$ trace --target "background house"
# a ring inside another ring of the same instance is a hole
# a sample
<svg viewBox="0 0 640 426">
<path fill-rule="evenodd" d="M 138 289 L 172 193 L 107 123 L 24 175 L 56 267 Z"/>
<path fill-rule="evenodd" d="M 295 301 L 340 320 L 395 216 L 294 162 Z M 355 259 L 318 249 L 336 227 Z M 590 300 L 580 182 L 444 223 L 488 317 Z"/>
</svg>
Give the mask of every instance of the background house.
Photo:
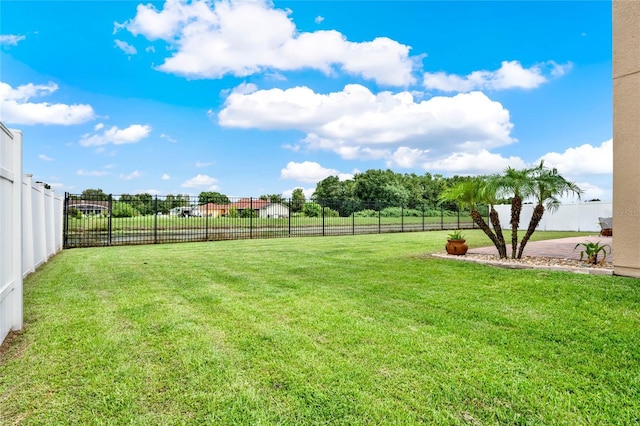
<svg viewBox="0 0 640 426">
<path fill-rule="evenodd" d="M 263 218 L 289 218 L 289 208 L 281 203 L 270 203 L 258 209 L 258 217 Z"/>
<path fill-rule="evenodd" d="M 229 205 L 236 208 L 240 216 L 244 216 L 243 211 L 250 209 L 254 211 L 257 217 L 264 218 L 289 218 L 289 209 L 286 205 L 279 203 L 273 203 L 269 200 L 242 198 L 235 202 Z"/>
<path fill-rule="evenodd" d="M 225 204 L 207 203 L 196 207 L 199 211 L 201 216 L 206 216 L 215 218 L 218 217 L 223 217 L 228 216 L 229 212 L 230 204 Z"/>
<path fill-rule="evenodd" d="M 76 200 L 71 199 L 68 206 L 70 209 L 73 208 L 80 212 L 84 215 L 99 215 L 104 213 L 108 213 L 109 207 L 109 201 L 98 201 Z"/>
</svg>

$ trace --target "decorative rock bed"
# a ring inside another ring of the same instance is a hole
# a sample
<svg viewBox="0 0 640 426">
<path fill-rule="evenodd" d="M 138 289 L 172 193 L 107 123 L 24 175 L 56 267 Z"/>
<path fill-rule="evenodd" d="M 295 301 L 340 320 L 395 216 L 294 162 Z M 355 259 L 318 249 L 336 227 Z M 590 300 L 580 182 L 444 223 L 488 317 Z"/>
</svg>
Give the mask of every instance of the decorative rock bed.
<svg viewBox="0 0 640 426">
<path fill-rule="evenodd" d="M 613 266 L 609 263 L 604 263 L 604 265 L 589 265 L 583 261 L 572 259 L 556 258 L 541 256 L 525 256 L 521 259 L 500 259 L 497 255 L 474 254 L 468 254 L 461 256 L 456 256 L 439 253 L 432 254 L 433 257 L 486 264 L 499 267 L 513 269 L 541 269 L 562 271 L 586 274 L 613 275 Z"/>
</svg>

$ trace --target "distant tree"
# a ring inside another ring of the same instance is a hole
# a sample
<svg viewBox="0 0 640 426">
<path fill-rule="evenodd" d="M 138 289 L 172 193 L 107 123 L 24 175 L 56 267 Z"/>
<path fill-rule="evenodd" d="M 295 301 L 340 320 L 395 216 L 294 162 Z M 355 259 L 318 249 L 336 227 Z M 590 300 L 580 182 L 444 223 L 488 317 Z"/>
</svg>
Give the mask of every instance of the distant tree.
<svg viewBox="0 0 640 426">
<path fill-rule="evenodd" d="M 82 191 L 81 198 L 82 199 L 96 201 L 108 201 L 109 199 L 109 195 L 104 193 L 101 189 L 86 189 Z"/>
<path fill-rule="evenodd" d="M 300 212 L 302 209 L 306 201 L 304 193 L 302 188 L 297 188 L 293 190 L 291 202 L 291 210 L 294 212 Z"/>
<path fill-rule="evenodd" d="M 134 195 L 133 207 L 142 215 L 146 215 L 153 214 L 157 213 L 155 206 L 154 197 L 150 194 L 144 193 Z"/>
<path fill-rule="evenodd" d="M 262 194 L 264 195 L 260 195 L 259 199 L 261 200 L 268 201 L 272 203 L 284 203 L 285 201 L 281 194 Z"/>
<path fill-rule="evenodd" d="M 381 209 L 385 207 L 406 205 L 409 198 L 409 192 L 401 183 L 398 175 L 390 170 L 367 170 L 366 172 L 357 174 L 354 177 L 355 184 L 354 193 L 357 198 L 364 202 L 373 202 L 376 209 Z"/>
<path fill-rule="evenodd" d="M 209 203 L 222 204 L 228 204 L 230 201 L 228 197 L 224 194 L 217 192 L 206 191 L 208 192 L 200 192 L 198 200 L 198 204 L 201 205 Z"/>
<path fill-rule="evenodd" d="M 323 205 L 331 203 L 337 200 L 344 199 L 346 195 L 345 186 L 338 176 L 329 176 L 318 183 L 314 192 L 311 197 L 313 201 Z"/>
</svg>

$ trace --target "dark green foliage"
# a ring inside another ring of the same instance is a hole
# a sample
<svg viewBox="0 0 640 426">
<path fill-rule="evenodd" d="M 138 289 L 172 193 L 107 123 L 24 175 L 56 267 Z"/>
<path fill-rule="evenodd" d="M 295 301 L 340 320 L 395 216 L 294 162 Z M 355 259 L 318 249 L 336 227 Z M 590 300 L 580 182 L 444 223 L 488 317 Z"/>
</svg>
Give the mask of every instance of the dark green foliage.
<svg viewBox="0 0 640 426">
<path fill-rule="evenodd" d="M 109 199 L 109 195 L 104 193 L 101 189 L 87 189 L 83 191 L 80 197 L 80 199 L 86 200 L 99 201 L 106 201 Z"/>
<path fill-rule="evenodd" d="M 121 202 L 114 202 L 112 206 L 111 216 L 115 218 L 133 217 L 139 215 L 138 211 L 132 207 L 132 205 L 127 203 Z"/>
<path fill-rule="evenodd" d="M 322 214 L 322 206 L 317 203 L 309 202 L 305 204 L 303 208 L 303 212 L 306 217 L 320 217 Z"/>
<path fill-rule="evenodd" d="M 228 204 L 230 201 L 228 197 L 224 194 L 217 192 L 213 192 L 209 191 L 207 192 L 200 192 L 198 199 L 198 204 L 201 205 L 209 203 L 220 204 Z"/>
<path fill-rule="evenodd" d="M 594 265 L 598 264 L 603 265 L 606 259 L 607 253 L 606 249 L 609 248 L 609 253 L 611 250 L 611 246 L 608 244 L 601 244 L 598 242 L 589 242 L 585 243 L 580 243 L 576 244 L 574 250 L 580 246 L 583 246 L 584 248 L 580 253 L 580 261 L 584 258 L 587 263 Z M 603 256 L 599 262 L 598 257 L 601 252 Z"/>
<path fill-rule="evenodd" d="M 247 208 L 239 211 L 239 217 L 244 218 L 257 217 L 257 213 L 256 211 L 249 208 Z"/>
<path fill-rule="evenodd" d="M 306 201 L 304 193 L 301 188 L 297 188 L 293 190 L 290 208 L 292 212 L 296 213 L 302 211 L 304 205 Z"/>
</svg>

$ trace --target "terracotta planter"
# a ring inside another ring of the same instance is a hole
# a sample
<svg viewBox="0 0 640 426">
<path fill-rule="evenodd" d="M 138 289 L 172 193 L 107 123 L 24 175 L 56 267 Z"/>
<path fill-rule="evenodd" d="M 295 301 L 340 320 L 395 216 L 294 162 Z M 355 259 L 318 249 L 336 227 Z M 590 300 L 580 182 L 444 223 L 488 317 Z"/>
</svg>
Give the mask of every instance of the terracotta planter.
<svg viewBox="0 0 640 426">
<path fill-rule="evenodd" d="M 462 255 L 466 254 L 469 245 L 465 244 L 466 240 L 454 240 L 448 239 L 445 247 L 448 254 L 453 255 Z"/>
</svg>

